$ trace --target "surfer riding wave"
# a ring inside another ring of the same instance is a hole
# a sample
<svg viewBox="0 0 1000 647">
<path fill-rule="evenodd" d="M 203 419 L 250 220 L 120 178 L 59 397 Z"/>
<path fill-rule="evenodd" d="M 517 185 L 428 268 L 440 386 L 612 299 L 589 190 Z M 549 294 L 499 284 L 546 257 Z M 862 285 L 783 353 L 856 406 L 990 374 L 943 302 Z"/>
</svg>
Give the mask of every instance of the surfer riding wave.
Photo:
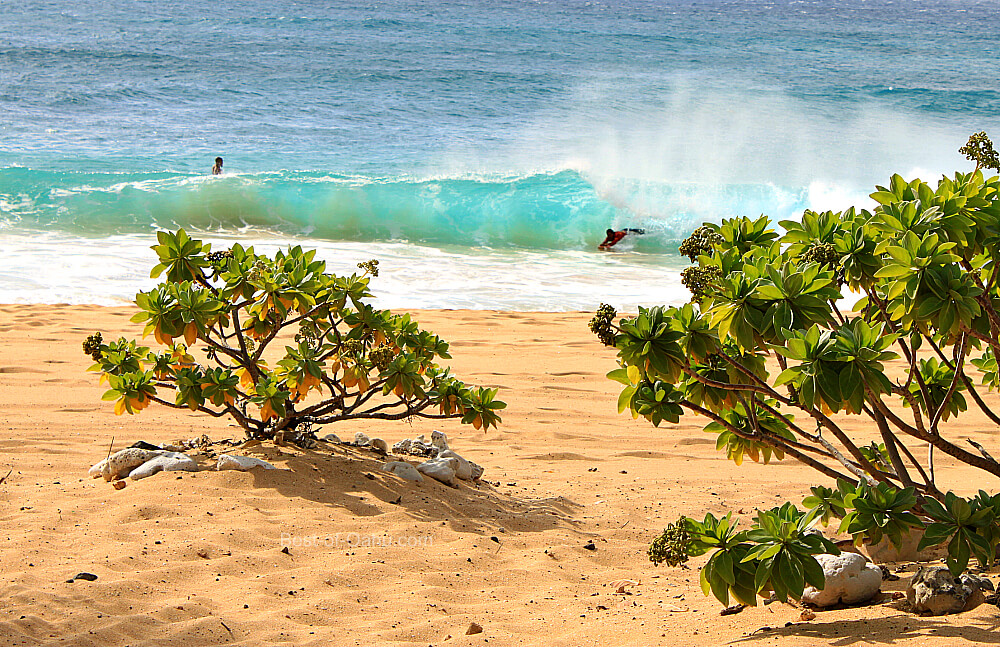
<svg viewBox="0 0 1000 647">
<path fill-rule="evenodd" d="M 608 250 L 622 240 L 630 233 L 641 235 L 646 233 L 644 229 L 628 228 L 616 231 L 610 228 L 606 230 L 606 238 L 597 248 L 601 250 Z"/>
</svg>

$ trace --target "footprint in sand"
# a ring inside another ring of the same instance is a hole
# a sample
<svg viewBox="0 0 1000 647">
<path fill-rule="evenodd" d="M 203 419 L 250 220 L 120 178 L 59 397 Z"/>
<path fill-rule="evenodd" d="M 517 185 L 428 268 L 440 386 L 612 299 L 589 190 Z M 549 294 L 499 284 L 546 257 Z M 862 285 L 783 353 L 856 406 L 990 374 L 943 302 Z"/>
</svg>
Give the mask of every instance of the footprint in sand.
<svg viewBox="0 0 1000 647">
<path fill-rule="evenodd" d="M 569 391 L 589 393 L 596 393 L 597 391 L 590 389 L 578 388 L 574 387 L 570 387 L 551 385 L 542 385 L 542 389 L 562 391 Z"/>
<path fill-rule="evenodd" d="M 603 460 L 574 453 L 566 452 L 553 452 L 544 454 L 522 457 L 523 460 L 569 460 L 592 461 L 598 461 Z"/>
<path fill-rule="evenodd" d="M 715 440 L 699 438 L 685 438 L 680 440 L 675 444 L 678 446 L 703 445 L 715 445 L 717 441 Z"/>
</svg>

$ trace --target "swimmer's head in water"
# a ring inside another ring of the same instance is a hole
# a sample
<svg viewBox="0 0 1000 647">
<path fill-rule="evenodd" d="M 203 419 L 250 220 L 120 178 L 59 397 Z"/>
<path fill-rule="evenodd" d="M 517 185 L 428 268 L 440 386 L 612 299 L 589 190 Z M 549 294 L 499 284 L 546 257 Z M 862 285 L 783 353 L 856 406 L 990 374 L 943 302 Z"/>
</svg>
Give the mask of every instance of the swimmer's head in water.
<svg viewBox="0 0 1000 647">
<path fill-rule="evenodd" d="M 609 228 L 609 229 L 606 230 L 606 234 L 607 236 L 611 236 L 615 233 L 614 230 Z"/>
<path fill-rule="evenodd" d="M 223 158 L 221 157 L 216 157 L 215 160 L 216 165 L 221 166 L 223 165 Z"/>
</svg>

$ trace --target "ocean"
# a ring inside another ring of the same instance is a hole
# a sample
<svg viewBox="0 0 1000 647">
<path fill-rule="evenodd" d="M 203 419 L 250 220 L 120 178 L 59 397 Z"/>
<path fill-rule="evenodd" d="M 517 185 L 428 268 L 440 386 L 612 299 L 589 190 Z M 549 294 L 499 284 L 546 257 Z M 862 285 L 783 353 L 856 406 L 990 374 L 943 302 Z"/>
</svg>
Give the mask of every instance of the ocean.
<svg viewBox="0 0 1000 647">
<path fill-rule="evenodd" d="M 363 260 L 379 258 L 382 272 L 372 285 L 381 307 L 529 310 L 593 310 L 603 301 L 621 308 L 686 301 L 677 246 L 699 223 L 737 216 L 799 217 L 803 210 L 872 206 L 867 194 L 894 173 L 931 179 L 970 166 L 956 151 L 974 131 L 985 130 L 1000 141 L 1000 6 L 993 0 L 625 0 L 620 2 L 441 0 L 412 2 L 117 0 L 3 0 L 0 20 L 0 302 L 124 304 L 149 286 L 156 229 L 182 227 L 219 247 L 237 241 L 270 251 L 291 243 L 317 248 L 332 272 L 349 273 Z M 606 228 L 643 228 L 608 253 L 596 250 Z M 226 160 L 222 177 L 208 175 L 217 154 Z"/>
</svg>

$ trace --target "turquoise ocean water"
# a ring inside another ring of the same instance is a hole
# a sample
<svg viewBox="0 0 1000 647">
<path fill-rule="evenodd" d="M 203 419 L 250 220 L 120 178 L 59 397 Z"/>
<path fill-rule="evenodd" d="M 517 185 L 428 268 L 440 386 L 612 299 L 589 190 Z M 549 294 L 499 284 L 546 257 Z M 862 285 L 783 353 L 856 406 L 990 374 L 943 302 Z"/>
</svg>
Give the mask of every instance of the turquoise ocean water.
<svg viewBox="0 0 1000 647">
<path fill-rule="evenodd" d="M 1000 7 L 994 0 L 707 0 L 382 2 L 121 0 L 115 2 L 4 0 L 0 16 L 0 302 L 123 303 L 148 285 L 155 228 L 182 226 L 222 245 L 237 239 L 270 249 L 292 242 L 318 247 L 334 271 L 351 271 L 357 261 L 379 257 L 384 271 L 373 287 L 385 306 L 559 310 L 683 301 L 676 244 L 701 222 L 737 215 L 795 218 L 803 210 L 869 205 L 866 195 L 893 172 L 931 177 L 967 166 L 956 151 L 971 132 L 985 129 L 1000 140 Z M 611 254 L 595 250 L 607 227 L 643 227 L 647 235 L 629 238 Z M 207 176 L 216 154 L 226 159 L 223 177 Z"/>
</svg>

